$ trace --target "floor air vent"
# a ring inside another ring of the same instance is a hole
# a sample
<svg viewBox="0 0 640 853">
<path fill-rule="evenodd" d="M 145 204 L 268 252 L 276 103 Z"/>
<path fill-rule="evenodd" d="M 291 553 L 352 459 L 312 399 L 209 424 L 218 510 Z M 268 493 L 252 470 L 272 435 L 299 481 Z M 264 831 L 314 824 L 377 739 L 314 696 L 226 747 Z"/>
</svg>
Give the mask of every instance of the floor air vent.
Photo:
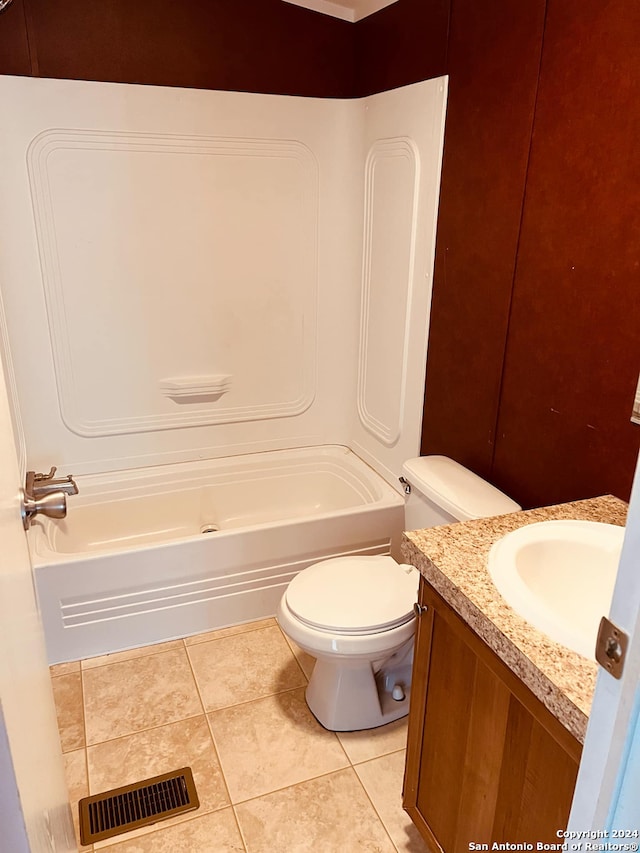
<svg viewBox="0 0 640 853">
<path fill-rule="evenodd" d="M 81 799 L 79 806 L 81 843 L 86 845 L 173 817 L 178 814 L 199 808 L 199 802 L 191 769 L 187 767 L 172 772 L 147 779 L 140 782 Z"/>
</svg>

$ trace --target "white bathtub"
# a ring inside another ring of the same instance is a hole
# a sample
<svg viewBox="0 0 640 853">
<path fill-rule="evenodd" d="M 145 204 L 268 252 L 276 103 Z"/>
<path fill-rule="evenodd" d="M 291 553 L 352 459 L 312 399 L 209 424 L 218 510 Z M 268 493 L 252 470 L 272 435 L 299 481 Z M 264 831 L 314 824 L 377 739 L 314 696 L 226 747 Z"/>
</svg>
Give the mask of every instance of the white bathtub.
<svg viewBox="0 0 640 853">
<path fill-rule="evenodd" d="M 315 561 L 341 555 L 396 553 L 404 520 L 404 499 L 346 447 L 328 446 L 265 453 L 76 478 L 81 494 L 68 498 L 68 517 L 62 521 L 36 518 L 28 536 L 50 663 L 57 663 L 168 640 L 274 615 L 278 599 L 295 574 Z"/>
</svg>

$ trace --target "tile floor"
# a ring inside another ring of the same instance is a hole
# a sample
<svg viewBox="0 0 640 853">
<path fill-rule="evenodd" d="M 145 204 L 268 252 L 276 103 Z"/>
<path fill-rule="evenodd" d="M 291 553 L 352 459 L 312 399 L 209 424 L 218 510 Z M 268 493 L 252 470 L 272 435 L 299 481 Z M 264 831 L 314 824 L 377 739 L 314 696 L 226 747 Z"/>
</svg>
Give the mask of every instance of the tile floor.
<svg viewBox="0 0 640 853">
<path fill-rule="evenodd" d="M 405 751 L 406 719 L 371 731 L 336 734 L 321 728 L 306 706 L 303 693 L 314 661 L 284 637 L 274 619 L 266 620 L 145 648 L 52 667 L 52 680 L 71 803 L 76 814 L 78 798 L 188 765 L 192 768 L 201 805 L 198 811 L 82 849 L 120 853 L 295 853 L 299 851 L 355 853 L 359 851 L 423 853 L 426 848 L 400 804 Z"/>
</svg>

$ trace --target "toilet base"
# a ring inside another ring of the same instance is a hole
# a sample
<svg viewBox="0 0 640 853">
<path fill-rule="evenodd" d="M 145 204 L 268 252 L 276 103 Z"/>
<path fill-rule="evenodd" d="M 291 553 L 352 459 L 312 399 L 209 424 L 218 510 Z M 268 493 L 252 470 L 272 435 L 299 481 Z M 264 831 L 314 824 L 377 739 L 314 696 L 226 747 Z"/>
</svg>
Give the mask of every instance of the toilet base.
<svg viewBox="0 0 640 853">
<path fill-rule="evenodd" d="M 407 715 L 409 710 L 411 675 L 411 663 L 401 662 L 396 666 L 385 666 L 376 674 L 370 661 L 318 658 L 305 694 L 308 706 L 318 721 L 327 729 L 333 731 L 354 731 L 378 727 Z M 393 698 L 392 691 L 397 684 L 405 696 L 399 700 Z"/>
</svg>

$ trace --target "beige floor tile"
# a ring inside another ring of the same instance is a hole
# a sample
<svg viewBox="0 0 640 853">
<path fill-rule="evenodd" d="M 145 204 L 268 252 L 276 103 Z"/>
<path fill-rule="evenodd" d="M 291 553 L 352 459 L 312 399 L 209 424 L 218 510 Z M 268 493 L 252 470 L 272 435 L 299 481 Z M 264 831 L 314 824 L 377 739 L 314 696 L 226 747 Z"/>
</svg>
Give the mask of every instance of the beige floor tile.
<svg viewBox="0 0 640 853">
<path fill-rule="evenodd" d="M 193 818 L 180 824 L 156 830 L 144 836 L 116 844 L 108 848 L 111 853 L 244 853 L 245 849 L 231 807 L 211 814 Z"/>
<path fill-rule="evenodd" d="M 206 717 L 200 716 L 102 743 L 88 748 L 88 758 L 90 793 L 96 794 L 186 766 L 191 767 L 200 803 L 199 814 L 211 812 L 229 805 L 228 795 Z M 167 826 L 193 818 L 192 814 L 187 813 L 167 821 Z M 131 833 L 126 837 L 134 837 L 154 831 L 157 827 L 151 826 Z M 96 849 L 116 843 L 118 838 L 96 843 Z"/>
<path fill-rule="evenodd" d="M 94 744 L 140 731 L 202 714 L 203 710 L 184 648 L 171 651 L 140 657 L 126 661 L 86 670 L 83 674 L 87 739 L 88 744 Z"/>
<path fill-rule="evenodd" d="M 405 717 L 377 728 L 353 732 L 344 732 L 338 733 L 338 737 L 350 760 L 354 764 L 358 763 L 406 748 L 408 717 Z"/>
<path fill-rule="evenodd" d="M 348 769 L 306 782 L 236 806 L 236 813 L 249 853 L 302 853 L 308 851 L 327 853 L 392 853 L 394 847 L 352 769 Z"/>
<path fill-rule="evenodd" d="M 348 766 L 348 761 L 334 733 L 326 731 L 315 719 L 306 705 L 303 688 L 240 705 L 208 714 L 216 745 L 232 800 L 235 803 Z"/>
<path fill-rule="evenodd" d="M 304 685 L 306 680 L 292 652 L 276 625 L 190 646 L 188 652 L 206 711 L 219 709 Z"/>
<path fill-rule="evenodd" d="M 51 677 L 54 677 L 67 674 L 79 672 L 81 667 L 80 665 L 80 661 L 73 661 L 71 662 L 62 663 L 50 666 L 50 673 Z"/>
<path fill-rule="evenodd" d="M 310 679 L 315 665 L 316 659 L 306 652 L 301 649 L 296 643 L 283 632 L 283 635 L 294 654 L 307 679 Z"/>
<path fill-rule="evenodd" d="M 206 717 L 203 715 L 87 747 L 90 789 L 94 794 L 187 766 L 192 768 L 202 810 L 208 812 L 230 805 Z"/>
<path fill-rule="evenodd" d="M 81 798 L 88 796 L 89 792 L 86 762 L 86 749 L 78 749 L 64 755 L 65 776 L 76 836 L 80 851 L 93 851 L 93 845 L 81 846 L 80 841 L 78 809 L 78 803 Z"/>
<path fill-rule="evenodd" d="M 219 639 L 267 627 L 270 627 L 276 624 L 275 618 L 272 617 L 264 619 L 216 630 L 187 637 L 184 641 L 186 645 L 193 645 L 215 639 Z"/>
<path fill-rule="evenodd" d="M 402 788 L 405 760 L 405 751 L 400 751 L 355 766 L 355 770 L 375 807 L 398 851 L 405 853 L 427 853 L 428 849 L 410 818 L 402 808 Z"/>
<path fill-rule="evenodd" d="M 57 676 L 52 679 L 52 685 L 57 715 L 62 751 L 68 752 L 85 746 L 85 736 L 82 693 L 82 675 L 78 672 L 70 674 Z"/>
<path fill-rule="evenodd" d="M 82 668 L 84 670 L 145 656 L 183 648 L 184 646 L 182 639 L 109 654 L 86 659 L 81 662 Z"/>
</svg>

